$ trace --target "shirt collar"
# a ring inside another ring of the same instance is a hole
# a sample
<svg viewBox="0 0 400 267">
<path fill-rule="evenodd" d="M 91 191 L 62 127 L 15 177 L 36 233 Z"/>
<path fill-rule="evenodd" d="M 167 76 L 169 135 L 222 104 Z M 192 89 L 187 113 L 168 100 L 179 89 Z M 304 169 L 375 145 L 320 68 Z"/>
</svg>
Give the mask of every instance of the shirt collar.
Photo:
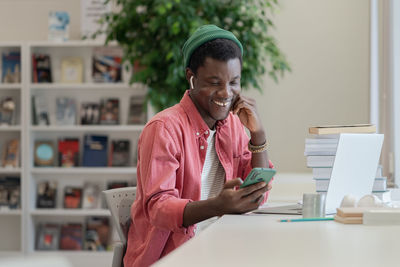
<svg viewBox="0 0 400 267">
<path fill-rule="evenodd" d="M 199 136 L 204 135 L 202 134 L 208 135 L 208 132 L 209 128 L 200 114 L 189 95 L 189 90 L 187 90 L 184 95 L 180 102 L 180 104 L 183 108 L 188 117 L 193 129 L 194 130 L 196 135 Z M 217 121 L 216 125 L 216 129 L 226 124 L 227 120 L 228 119 L 223 119 L 225 120 Z"/>
</svg>

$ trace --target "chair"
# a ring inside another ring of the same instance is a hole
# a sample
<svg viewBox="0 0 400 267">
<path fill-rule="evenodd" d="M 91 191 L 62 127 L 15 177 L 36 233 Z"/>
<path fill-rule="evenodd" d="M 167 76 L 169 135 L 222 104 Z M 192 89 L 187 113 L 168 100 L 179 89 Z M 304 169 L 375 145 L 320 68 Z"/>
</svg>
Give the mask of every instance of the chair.
<svg viewBox="0 0 400 267">
<path fill-rule="evenodd" d="M 135 200 L 136 196 L 136 187 L 126 187 L 122 188 L 119 188 L 102 191 L 106 200 L 107 206 L 111 213 L 111 217 L 115 226 L 117 231 L 120 238 L 120 242 L 117 242 L 114 247 L 113 258 L 112 263 L 112 267 L 119 267 L 123 266 L 123 257 L 126 251 L 127 235 L 131 221 L 130 211 L 132 205 Z"/>
</svg>

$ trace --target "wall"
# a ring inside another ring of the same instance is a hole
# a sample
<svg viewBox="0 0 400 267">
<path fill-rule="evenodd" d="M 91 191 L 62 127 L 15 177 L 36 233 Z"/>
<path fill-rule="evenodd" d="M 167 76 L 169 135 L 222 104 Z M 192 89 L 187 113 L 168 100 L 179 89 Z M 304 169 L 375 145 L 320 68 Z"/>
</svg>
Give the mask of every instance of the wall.
<svg viewBox="0 0 400 267">
<path fill-rule="evenodd" d="M 279 9 L 274 16 L 276 27 L 275 35 L 292 66 L 293 72 L 286 75 L 277 85 L 265 76 L 263 94 L 253 91 L 247 92 L 247 94 L 258 99 L 258 107 L 265 126 L 270 144 L 270 157 L 280 172 L 303 172 L 310 171 L 305 167 L 304 144 L 308 126 L 322 124 L 367 123 L 369 119 L 369 1 L 361 0 L 281 0 Z M 71 18 L 70 39 L 80 39 L 80 0 L 1 0 L 0 5 L 0 41 L 12 41 L 47 40 L 48 10 L 64 10 L 69 12 Z"/>
</svg>

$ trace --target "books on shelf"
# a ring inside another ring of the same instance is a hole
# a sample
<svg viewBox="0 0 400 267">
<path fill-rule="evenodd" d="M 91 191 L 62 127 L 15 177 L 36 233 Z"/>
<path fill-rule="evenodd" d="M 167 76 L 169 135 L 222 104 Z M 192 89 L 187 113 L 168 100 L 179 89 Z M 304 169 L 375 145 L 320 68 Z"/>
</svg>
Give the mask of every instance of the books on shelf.
<svg viewBox="0 0 400 267">
<path fill-rule="evenodd" d="M 4 146 L 2 156 L 2 167 L 9 168 L 17 168 L 19 165 L 20 143 L 19 139 L 12 139 L 4 144 Z"/>
<path fill-rule="evenodd" d="M 387 181 L 386 177 L 383 177 L 379 178 L 375 178 L 372 190 L 374 192 L 382 192 L 387 190 Z M 316 184 L 316 191 L 319 192 L 325 192 L 328 190 L 330 179 L 315 179 L 314 177 Z"/>
<path fill-rule="evenodd" d="M 99 209 L 101 204 L 100 199 L 100 188 L 99 184 L 94 183 L 90 182 L 86 182 L 83 187 L 83 195 L 82 208 L 85 209 Z"/>
<path fill-rule="evenodd" d="M 100 107 L 99 103 L 91 102 L 85 102 L 81 104 L 80 116 L 81 120 L 81 125 L 92 125 L 99 124 L 100 116 Z"/>
<path fill-rule="evenodd" d="M 67 209 L 77 209 L 82 207 L 82 188 L 73 186 L 66 186 L 64 189 L 64 208 Z"/>
<path fill-rule="evenodd" d="M 117 98 L 109 98 L 107 99 L 102 99 L 100 107 L 100 124 L 107 125 L 115 125 L 119 124 L 119 99 Z"/>
<path fill-rule="evenodd" d="M 37 185 L 36 208 L 45 208 L 47 209 L 50 208 L 56 208 L 57 192 L 57 181 L 39 181 Z"/>
<path fill-rule="evenodd" d="M 314 126 L 309 128 L 309 133 L 312 134 L 322 135 L 329 134 L 352 133 L 376 133 L 376 126 L 371 124 L 353 124 L 351 125 L 334 125 L 318 126 Z"/>
<path fill-rule="evenodd" d="M 21 55 L 20 51 L 12 51 L 7 53 L 3 52 L 2 55 L 2 82 L 5 83 L 20 83 L 21 81 Z"/>
<path fill-rule="evenodd" d="M 110 157 L 109 162 L 109 166 L 122 167 L 129 166 L 130 160 L 130 141 L 128 140 L 112 140 L 111 145 Z"/>
<path fill-rule="evenodd" d="M 122 78 L 121 79 L 122 49 L 118 47 L 98 47 L 93 50 L 92 67 L 92 78 L 95 83 L 110 83 L 121 82 Z"/>
<path fill-rule="evenodd" d="M 61 167 L 70 167 L 79 166 L 79 139 L 77 138 L 66 138 L 62 139 L 58 139 L 58 145 L 59 165 Z"/>
<path fill-rule="evenodd" d="M 69 31 L 70 17 L 68 12 L 64 11 L 50 11 L 48 15 L 48 40 L 52 41 L 63 42 L 68 40 L 69 38 Z"/>
<path fill-rule="evenodd" d="M 128 182 L 126 181 L 112 181 L 107 183 L 107 189 L 113 189 L 125 187 L 128 187 Z"/>
<path fill-rule="evenodd" d="M 0 209 L 19 209 L 21 206 L 21 196 L 20 177 L 0 177 Z"/>
<path fill-rule="evenodd" d="M 52 78 L 51 63 L 50 56 L 45 54 L 33 54 L 32 57 L 32 82 L 35 83 L 50 83 L 52 82 Z"/>
<path fill-rule="evenodd" d="M 58 250 L 59 246 L 60 238 L 60 229 L 58 224 L 51 223 L 47 223 L 43 224 L 39 224 L 37 227 L 36 234 L 37 239 L 36 244 L 36 249 L 39 250 Z"/>
<path fill-rule="evenodd" d="M 55 157 L 55 153 L 53 141 L 49 140 L 37 140 L 35 141 L 34 150 L 34 165 L 37 167 L 45 167 L 54 166 Z"/>
<path fill-rule="evenodd" d="M 14 116 L 16 108 L 16 104 L 14 98 L 9 96 L 5 96 L 7 97 L 2 97 L 0 101 L 0 125 L 13 125 L 14 123 Z"/>
<path fill-rule="evenodd" d="M 84 140 L 83 162 L 82 166 L 95 167 L 106 167 L 108 164 L 108 137 L 101 135 L 85 135 Z"/>
<path fill-rule="evenodd" d="M 66 97 L 57 97 L 56 100 L 56 125 L 75 125 L 76 123 L 76 102 L 74 98 Z"/>
<path fill-rule="evenodd" d="M 108 217 L 89 217 L 86 222 L 85 246 L 85 250 L 96 251 L 106 251 L 109 245 L 110 233 L 110 225 Z"/>
<path fill-rule="evenodd" d="M 50 123 L 49 116 L 49 112 L 47 98 L 42 94 L 32 95 L 32 117 L 33 125 L 49 125 Z"/>
<path fill-rule="evenodd" d="M 83 63 L 82 58 L 76 57 L 69 57 L 67 58 L 63 58 L 61 61 L 61 78 L 60 82 L 63 83 L 82 83 L 83 81 Z"/>
<path fill-rule="evenodd" d="M 131 96 L 130 99 L 129 105 L 128 124 L 145 124 L 147 115 L 146 112 L 145 101 L 144 97 Z"/>
<path fill-rule="evenodd" d="M 61 226 L 60 237 L 60 244 L 59 249 L 62 250 L 82 250 L 83 246 L 82 247 L 83 239 L 83 227 L 81 223 L 69 223 Z"/>
</svg>

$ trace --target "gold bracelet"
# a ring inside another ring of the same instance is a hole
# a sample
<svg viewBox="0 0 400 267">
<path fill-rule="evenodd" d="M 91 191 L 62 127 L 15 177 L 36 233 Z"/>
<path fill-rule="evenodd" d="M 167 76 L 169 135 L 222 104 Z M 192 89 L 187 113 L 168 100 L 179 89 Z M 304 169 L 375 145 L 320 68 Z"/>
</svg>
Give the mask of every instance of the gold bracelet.
<svg viewBox="0 0 400 267">
<path fill-rule="evenodd" d="M 264 144 L 256 146 L 251 144 L 251 141 L 249 141 L 248 146 L 248 150 L 249 148 L 250 152 L 255 153 L 259 153 L 263 152 L 267 150 L 268 144 L 266 140 L 264 143 Z"/>
</svg>

